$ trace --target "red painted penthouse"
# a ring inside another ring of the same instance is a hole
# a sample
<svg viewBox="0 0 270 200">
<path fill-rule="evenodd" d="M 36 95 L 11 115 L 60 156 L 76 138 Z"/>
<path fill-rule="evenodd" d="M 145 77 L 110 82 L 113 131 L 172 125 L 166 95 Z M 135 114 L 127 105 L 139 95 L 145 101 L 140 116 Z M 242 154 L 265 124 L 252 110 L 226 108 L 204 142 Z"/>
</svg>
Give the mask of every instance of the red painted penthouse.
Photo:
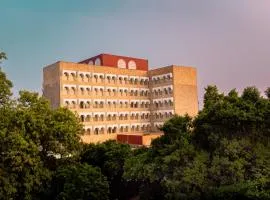
<svg viewBox="0 0 270 200">
<path fill-rule="evenodd" d="M 134 69 L 139 70 L 148 71 L 148 60 L 144 59 L 130 57 L 113 55 L 109 54 L 102 54 L 98 55 L 82 61 L 78 63 L 93 65 L 107 66 L 110 67 L 119 68 Z"/>
</svg>

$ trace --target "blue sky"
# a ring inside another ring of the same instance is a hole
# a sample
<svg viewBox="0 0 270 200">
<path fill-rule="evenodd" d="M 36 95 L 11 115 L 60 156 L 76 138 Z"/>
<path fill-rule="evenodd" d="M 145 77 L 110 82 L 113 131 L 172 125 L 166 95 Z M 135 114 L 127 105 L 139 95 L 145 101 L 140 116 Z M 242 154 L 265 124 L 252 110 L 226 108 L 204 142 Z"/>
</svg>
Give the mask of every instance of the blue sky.
<svg viewBox="0 0 270 200">
<path fill-rule="evenodd" d="M 72 61 L 76 62 L 103 52 L 137 57 L 148 58 L 151 68 L 173 64 L 195 66 L 198 70 L 198 78 L 200 101 L 203 94 L 203 88 L 210 84 L 216 84 L 223 92 L 235 88 L 242 90 L 245 86 L 255 85 L 263 91 L 270 85 L 270 0 L 264 0 L 149 0 L 116 0 L 112 1 L 98 0 L 48 0 L 44 1 L 34 0 L 1 0 L 0 5 L 1 9 L 0 16 L 1 21 L 0 36 L 0 51 L 6 52 L 9 60 L 3 63 L 3 67 L 14 84 L 14 92 L 23 89 L 40 92 L 42 84 L 42 67 L 50 64 L 59 60 Z"/>
</svg>

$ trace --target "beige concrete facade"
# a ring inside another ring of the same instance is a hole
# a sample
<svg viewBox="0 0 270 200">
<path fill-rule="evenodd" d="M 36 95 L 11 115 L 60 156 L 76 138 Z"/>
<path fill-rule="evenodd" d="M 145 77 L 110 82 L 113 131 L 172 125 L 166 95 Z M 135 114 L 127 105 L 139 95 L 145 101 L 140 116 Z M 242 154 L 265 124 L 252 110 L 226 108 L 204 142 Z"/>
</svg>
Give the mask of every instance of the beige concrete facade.
<svg viewBox="0 0 270 200">
<path fill-rule="evenodd" d="M 60 106 L 67 107 L 79 116 L 84 126 L 85 133 L 82 137 L 83 141 L 88 143 L 92 142 L 95 143 L 117 138 L 117 134 L 146 134 L 143 139 L 143 143 L 151 143 L 151 138 L 155 138 L 157 134 L 150 134 L 158 131 L 158 127 L 175 114 L 183 115 L 187 113 L 192 116 L 196 115 L 198 111 L 197 82 L 197 78 L 196 69 L 191 67 L 170 66 L 147 71 L 143 70 L 117 68 L 67 62 L 58 62 L 43 69 L 43 88 L 44 96 L 50 100 L 53 107 L 55 108 Z"/>
</svg>

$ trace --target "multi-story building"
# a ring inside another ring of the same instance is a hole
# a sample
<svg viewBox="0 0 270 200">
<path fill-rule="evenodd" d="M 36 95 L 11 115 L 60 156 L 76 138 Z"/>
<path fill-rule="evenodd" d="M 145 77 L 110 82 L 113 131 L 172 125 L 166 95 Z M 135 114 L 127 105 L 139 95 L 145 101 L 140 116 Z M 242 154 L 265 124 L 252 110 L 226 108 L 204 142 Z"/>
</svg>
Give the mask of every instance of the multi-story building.
<svg viewBox="0 0 270 200">
<path fill-rule="evenodd" d="M 54 108 L 64 106 L 69 108 L 77 114 L 84 126 L 84 134 L 81 139 L 85 142 L 102 142 L 109 139 L 117 139 L 121 141 L 126 141 L 137 144 L 147 144 L 153 138 L 157 137 L 159 132 L 159 127 L 167 120 L 175 114 L 183 115 L 187 113 L 192 116 L 196 115 L 198 111 L 197 80 L 196 69 L 191 67 L 177 66 L 173 65 L 165 67 L 148 70 L 148 60 L 135 58 L 105 54 L 101 54 L 78 63 L 66 62 L 60 61 L 48 66 L 43 69 L 43 88 L 44 96 L 48 98 Z"/>
</svg>

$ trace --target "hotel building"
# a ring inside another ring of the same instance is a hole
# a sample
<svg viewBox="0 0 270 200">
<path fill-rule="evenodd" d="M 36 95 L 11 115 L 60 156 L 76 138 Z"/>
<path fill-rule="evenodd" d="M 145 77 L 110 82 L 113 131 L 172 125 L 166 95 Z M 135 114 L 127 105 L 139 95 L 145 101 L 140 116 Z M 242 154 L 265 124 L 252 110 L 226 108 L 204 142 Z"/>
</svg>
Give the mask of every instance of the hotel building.
<svg viewBox="0 0 270 200">
<path fill-rule="evenodd" d="M 53 108 L 62 107 L 66 107 L 77 114 L 84 126 L 84 134 L 81 139 L 87 143 L 94 142 L 92 143 L 101 142 L 112 139 L 133 144 L 142 144 L 149 145 L 151 140 L 159 136 L 159 128 L 167 120 L 175 114 L 181 115 L 188 114 L 192 116 L 196 115 L 198 111 L 197 82 L 197 78 L 196 69 L 191 67 L 176 66 L 174 65 L 148 70 L 148 60 L 143 59 L 105 54 L 101 54 L 78 63 L 60 61 L 43 68 L 43 95 L 49 99 Z"/>
</svg>

